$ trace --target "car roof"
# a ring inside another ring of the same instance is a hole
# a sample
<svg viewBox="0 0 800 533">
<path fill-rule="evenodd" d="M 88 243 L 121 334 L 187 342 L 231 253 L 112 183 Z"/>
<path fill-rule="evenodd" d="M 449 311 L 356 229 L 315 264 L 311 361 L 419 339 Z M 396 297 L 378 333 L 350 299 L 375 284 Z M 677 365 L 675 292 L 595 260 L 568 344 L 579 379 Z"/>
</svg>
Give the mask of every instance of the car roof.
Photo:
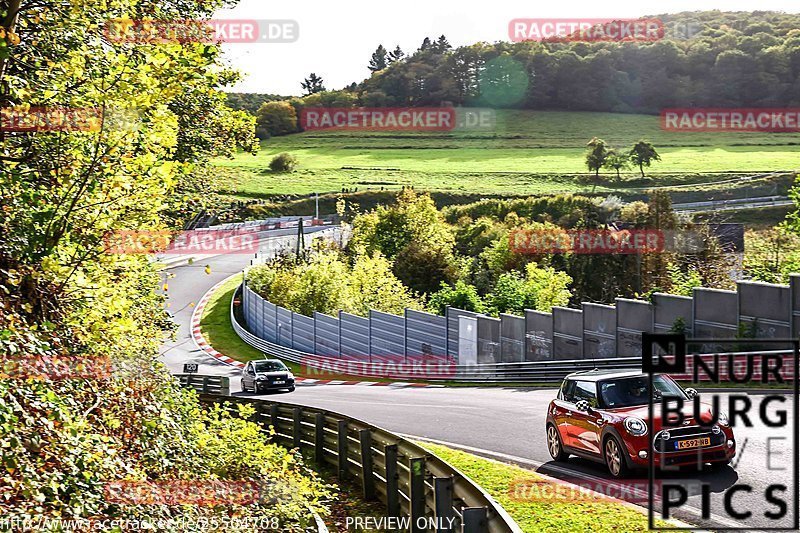
<svg viewBox="0 0 800 533">
<path fill-rule="evenodd" d="M 253 363 L 282 363 L 282 361 L 278 359 L 259 359 L 261 360 L 255 360 L 251 362 Z"/>
<path fill-rule="evenodd" d="M 577 372 L 567 375 L 565 379 L 587 381 L 595 382 L 604 379 L 635 377 L 641 376 L 646 377 L 647 375 L 638 370 L 603 369 L 599 369 L 595 368 L 594 370 Z"/>
</svg>

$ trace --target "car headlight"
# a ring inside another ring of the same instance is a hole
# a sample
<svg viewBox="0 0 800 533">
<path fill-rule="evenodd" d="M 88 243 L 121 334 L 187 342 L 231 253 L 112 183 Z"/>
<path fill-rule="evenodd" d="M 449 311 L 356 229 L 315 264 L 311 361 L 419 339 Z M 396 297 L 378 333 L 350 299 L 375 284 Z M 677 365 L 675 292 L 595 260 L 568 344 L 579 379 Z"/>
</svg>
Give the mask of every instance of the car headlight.
<svg viewBox="0 0 800 533">
<path fill-rule="evenodd" d="M 256 380 L 261 381 L 266 380 L 264 379 L 268 379 L 264 376 L 258 376 L 256 379 Z"/>
<path fill-rule="evenodd" d="M 647 426 L 643 420 L 639 418 L 633 417 L 625 418 L 624 425 L 629 434 L 636 436 L 641 436 L 646 435 L 648 430 Z"/>
<path fill-rule="evenodd" d="M 294 379 L 294 375 L 292 373 L 288 373 L 287 378 L 290 379 Z"/>
<path fill-rule="evenodd" d="M 722 412 L 719 412 L 717 416 L 718 421 L 720 425 L 725 426 L 729 426 L 729 420 L 726 414 Z"/>
</svg>

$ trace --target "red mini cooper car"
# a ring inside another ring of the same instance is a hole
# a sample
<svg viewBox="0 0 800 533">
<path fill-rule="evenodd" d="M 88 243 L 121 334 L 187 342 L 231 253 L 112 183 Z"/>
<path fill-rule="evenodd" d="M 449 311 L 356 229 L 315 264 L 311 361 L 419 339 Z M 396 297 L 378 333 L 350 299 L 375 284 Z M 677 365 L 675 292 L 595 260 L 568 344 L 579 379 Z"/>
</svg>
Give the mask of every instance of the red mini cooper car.
<svg viewBox="0 0 800 533">
<path fill-rule="evenodd" d="M 653 422 L 648 422 L 648 404 L 650 399 L 648 375 L 637 371 L 595 370 L 570 374 L 564 380 L 557 396 L 549 405 L 546 424 L 547 442 L 550 454 L 557 461 L 564 461 L 570 454 L 606 464 L 611 475 L 616 478 L 625 477 L 632 469 L 648 467 L 652 452 L 655 468 L 686 466 L 709 463 L 713 466 L 727 465 L 735 454 L 736 446 L 734 435 L 726 415 L 717 412 L 717 421 L 712 424 L 712 409 L 706 404 L 700 403 L 699 421 L 695 419 L 693 399 L 698 392 L 690 388 L 685 390 L 668 375 L 653 375 L 654 415 L 660 415 L 660 397 L 681 397 L 684 401 L 683 413 L 684 419 L 681 426 L 662 428 L 661 416 L 654 416 Z M 651 446 L 651 432 L 654 432 Z"/>
</svg>

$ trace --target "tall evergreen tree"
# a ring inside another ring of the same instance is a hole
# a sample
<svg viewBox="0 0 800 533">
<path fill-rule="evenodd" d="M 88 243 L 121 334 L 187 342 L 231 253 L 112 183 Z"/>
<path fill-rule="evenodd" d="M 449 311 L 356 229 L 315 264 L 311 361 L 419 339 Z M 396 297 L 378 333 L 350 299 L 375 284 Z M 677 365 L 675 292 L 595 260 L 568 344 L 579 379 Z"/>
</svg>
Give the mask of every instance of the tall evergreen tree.
<svg viewBox="0 0 800 533">
<path fill-rule="evenodd" d="M 391 52 L 390 52 L 388 56 L 388 60 L 389 64 L 391 64 L 402 60 L 405 56 L 405 54 L 399 46 L 398 44 L 395 49 Z"/>
<path fill-rule="evenodd" d="M 368 67 L 371 72 L 381 71 L 387 67 L 387 51 L 381 43 L 372 55 Z"/>
<path fill-rule="evenodd" d="M 305 96 L 324 91 L 326 90 L 323 84 L 323 79 L 319 76 L 312 72 L 302 83 L 301 81 L 301 86 L 305 91 Z"/>
<path fill-rule="evenodd" d="M 443 54 L 452 49 L 452 47 L 445 36 L 446 35 L 441 35 L 436 42 L 431 46 L 436 53 Z"/>
<path fill-rule="evenodd" d="M 418 51 L 422 52 L 428 50 L 432 48 L 432 43 L 429 37 L 425 37 Z"/>
</svg>

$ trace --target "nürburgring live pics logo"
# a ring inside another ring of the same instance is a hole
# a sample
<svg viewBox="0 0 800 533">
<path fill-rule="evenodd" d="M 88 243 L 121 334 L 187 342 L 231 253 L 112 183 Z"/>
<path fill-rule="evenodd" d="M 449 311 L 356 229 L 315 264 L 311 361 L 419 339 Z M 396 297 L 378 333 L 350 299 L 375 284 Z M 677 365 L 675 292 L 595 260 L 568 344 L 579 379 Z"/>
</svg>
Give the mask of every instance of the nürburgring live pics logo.
<svg viewBox="0 0 800 533">
<path fill-rule="evenodd" d="M 737 446 L 734 465 L 746 454 L 764 453 L 763 464 L 754 466 L 771 471 L 768 486 L 755 488 L 741 479 L 725 488 L 721 501 L 711 496 L 720 490 L 712 486 L 713 478 L 704 475 L 692 480 L 692 487 L 699 488 L 701 517 L 706 520 L 722 516 L 726 523 L 741 524 L 741 527 L 712 527 L 716 530 L 737 531 L 754 529 L 747 521 L 753 519 L 763 522 L 755 529 L 769 531 L 795 529 L 800 528 L 798 470 L 800 461 L 798 405 L 798 360 L 800 341 L 796 339 L 762 339 L 752 340 L 688 339 L 682 334 L 642 334 L 642 371 L 648 375 L 650 383 L 649 421 L 661 419 L 663 431 L 650 431 L 649 490 L 649 529 L 668 531 L 688 528 L 684 527 L 661 527 L 656 524 L 656 500 L 654 489 L 656 475 L 669 470 L 669 452 L 655 451 L 656 434 L 667 433 L 689 424 L 687 417 L 692 417 L 699 431 L 719 430 L 720 411 L 728 410 L 727 423 L 735 431 L 759 424 L 759 437 L 766 430 L 788 430 L 792 425 L 792 473 L 791 486 L 781 479 L 778 471 L 788 471 L 788 454 L 776 453 L 772 446 L 776 442 L 790 440 L 785 437 L 767 436 L 764 448 L 754 442 L 748 449 L 747 438 L 728 443 L 729 447 Z M 724 393 L 703 391 L 703 403 L 713 402 L 711 419 L 701 417 L 700 395 L 689 395 L 693 410 L 681 398 L 654 394 L 653 375 L 661 373 L 668 374 L 684 382 L 714 387 L 729 386 Z M 685 485 L 686 478 L 663 476 L 660 480 L 661 519 L 672 518 L 689 500 L 690 495 Z M 731 345 L 731 353 L 700 354 L 687 352 L 687 345 L 704 344 L 719 346 Z M 745 495 L 756 496 L 763 488 L 763 505 L 742 504 Z M 697 449 L 697 465 L 701 471 L 707 450 Z M 758 352 L 744 352 L 741 347 L 747 344 L 758 345 Z M 749 395 L 747 391 L 754 388 L 768 389 L 765 394 Z M 791 403 L 784 391 L 792 387 Z M 656 455 L 660 456 L 658 469 L 655 464 Z M 789 418 L 787 411 L 790 407 L 794 415 Z M 709 529 L 705 527 L 696 527 L 689 530 Z M 764 519 L 772 525 L 763 527 Z M 727 398 L 727 404 L 720 401 L 723 396 Z"/>
</svg>

